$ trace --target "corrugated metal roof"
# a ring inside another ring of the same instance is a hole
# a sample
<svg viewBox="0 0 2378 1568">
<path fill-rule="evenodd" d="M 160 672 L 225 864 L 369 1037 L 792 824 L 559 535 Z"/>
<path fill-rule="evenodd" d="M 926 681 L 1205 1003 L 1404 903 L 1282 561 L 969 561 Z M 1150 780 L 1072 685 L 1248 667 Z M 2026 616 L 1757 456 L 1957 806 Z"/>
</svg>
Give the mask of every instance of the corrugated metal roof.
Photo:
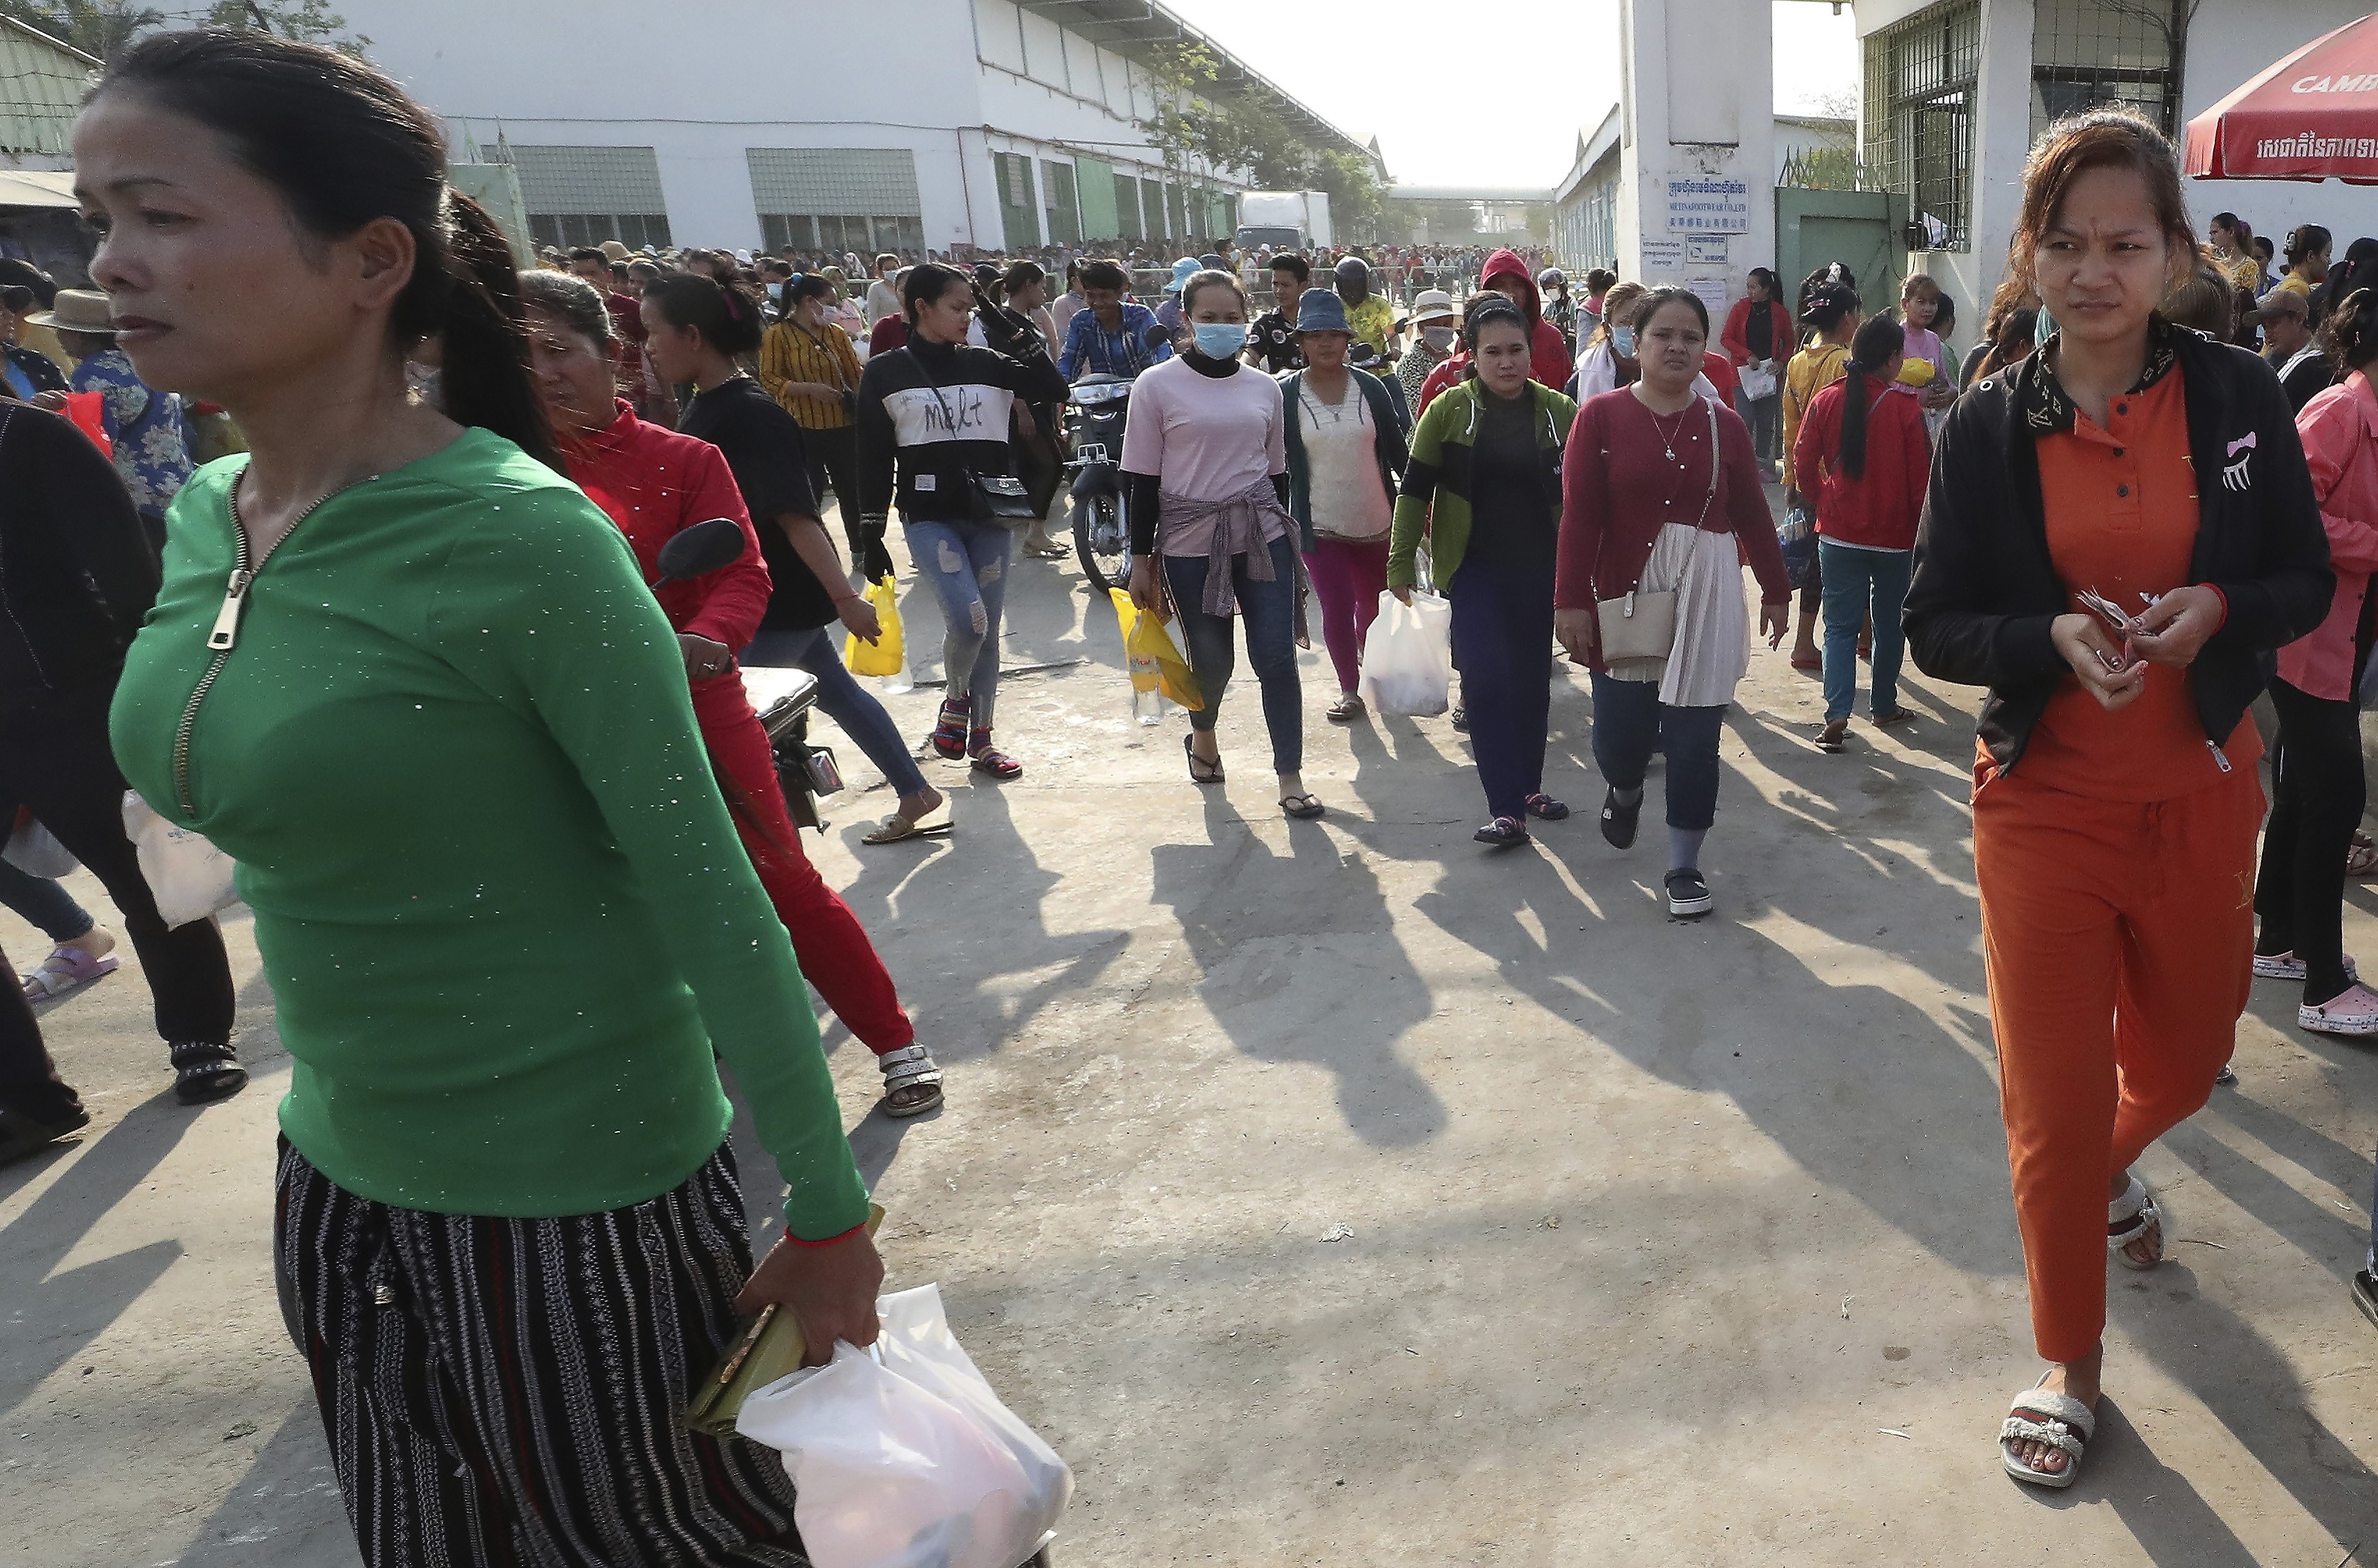
<svg viewBox="0 0 2378 1568">
<path fill-rule="evenodd" d="M 0 15 L 0 152 L 63 157 L 70 151 L 70 131 L 76 114 L 100 62 L 13 18 Z"/>
</svg>

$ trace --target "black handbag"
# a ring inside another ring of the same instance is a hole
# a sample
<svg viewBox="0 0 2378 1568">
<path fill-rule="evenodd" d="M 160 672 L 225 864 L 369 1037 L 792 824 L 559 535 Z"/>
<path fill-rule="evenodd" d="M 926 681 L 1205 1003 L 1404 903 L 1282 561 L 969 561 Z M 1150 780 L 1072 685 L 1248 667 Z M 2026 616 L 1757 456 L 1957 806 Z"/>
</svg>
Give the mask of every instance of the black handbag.
<svg viewBox="0 0 2378 1568">
<path fill-rule="evenodd" d="M 1039 518 L 1027 488 L 1020 478 L 1005 473 L 983 473 L 967 465 L 962 472 L 968 490 L 970 520 L 979 524 L 994 525 L 1013 530 L 1025 526 Z M 955 432 L 959 425 L 942 396 L 942 389 L 928 377 L 927 385 L 942 407 L 947 427 Z"/>
</svg>

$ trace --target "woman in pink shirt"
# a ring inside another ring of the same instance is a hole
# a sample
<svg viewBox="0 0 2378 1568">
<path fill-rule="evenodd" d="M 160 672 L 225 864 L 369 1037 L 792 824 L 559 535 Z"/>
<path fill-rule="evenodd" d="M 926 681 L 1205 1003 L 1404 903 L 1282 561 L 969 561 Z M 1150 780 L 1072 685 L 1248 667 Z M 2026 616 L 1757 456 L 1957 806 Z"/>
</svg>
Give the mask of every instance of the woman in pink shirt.
<svg viewBox="0 0 2378 1568">
<path fill-rule="evenodd" d="M 2281 648 L 2270 692 L 2279 721 L 2273 797 L 2253 903 L 2261 923 L 2252 963 L 2256 976 L 2302 982 L 2297 1023 L 2307 1031 L 2343 1035 L 2378 1035 L 2378 994 L 2359 982 L 2342 950 L 2341 908 L 2347 856 L 2366 796 L 2356 693 L 2372 642 L 2369 595 L 2372 569 L 2378 568 L 2378 397 L 2367 372 L 2378 354 L 2378 291 L 2361 290 L 2343 300 L 2324 332 L 2347 379 L 2316 394 L 2296 418 L 2327 534 L 2336 587 L 2327 617 L 2314 632 Z"/>
<path fill-rule="evenodd" d="M 1145 611 L 1168 602 L 1179 618 L 1203 700 L 1184 742 L 1191 779 L 1204 785 L 1224 779 L 1214 724 L 1235 660 L 1233 620 L 1243 623 L 1248 662 L 1258 678 L 1282 808 L 1293 819 L 1317 818 L 1325 808 L 1302 783 L 1302 701 L 1295 650 L 1309 641 L 1303 628 L 1304 578 L 1295 526 L 1288 511 L 1283 402 L 1278 382 L 1239 360 L 1246 342 L 1247 300 L 1232 273 L 1207 269 L 1186 278 L 1181 296 L 1184 353 L 1142 372 L 1134 383 L 1121 464 L 1129 484 L 1133 599 Z"/>
</svg>

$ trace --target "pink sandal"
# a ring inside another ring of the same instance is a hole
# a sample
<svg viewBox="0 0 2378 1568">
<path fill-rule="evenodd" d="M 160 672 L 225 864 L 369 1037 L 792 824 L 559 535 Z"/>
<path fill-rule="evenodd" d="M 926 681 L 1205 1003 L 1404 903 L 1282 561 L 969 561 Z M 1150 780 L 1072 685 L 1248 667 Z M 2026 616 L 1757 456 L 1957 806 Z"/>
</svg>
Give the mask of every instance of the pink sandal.
<svg viewBox="0 0 2378 1568">
<path fill-rule="evenodd" d="M 991 730 L 978 727 L 970 731 L 968 748 L 972 770 L 1003 782 L 1019 778 L 1023 771 L 1022 764 L 991 746 Z"/>
<path fill-rule="evenodd" d="M 82 949 L 65 943 L 57 945 L 36 970 L 20 977 L 22 991 L 29 1002 L 54 999 L 117 969 L 120 960 L 113 954 L 96 957 Z"/>
</svg>

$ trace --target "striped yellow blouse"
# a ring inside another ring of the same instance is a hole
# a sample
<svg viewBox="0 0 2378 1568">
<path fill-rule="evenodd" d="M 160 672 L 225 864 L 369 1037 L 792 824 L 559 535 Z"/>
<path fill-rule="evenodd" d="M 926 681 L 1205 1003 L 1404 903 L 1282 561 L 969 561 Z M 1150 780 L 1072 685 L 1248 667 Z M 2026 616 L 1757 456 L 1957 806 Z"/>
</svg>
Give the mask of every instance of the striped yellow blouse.
<svg viewBox="0 0 2378 1568">
<path fill-rule="evenodd" d="M 805 429 L 844 428 L 852 423 L 839 400 L 788 396 L 785 389 L 792 383 L 810 382 L 857 391 L 862 368 L 847 335 L 830 325 L 820 338 L 814 338 L 796 323 L 786 321 L 770 326 L 765 332 L 760 353 L 759 377 L 763 386 Z"/>
</svg>

